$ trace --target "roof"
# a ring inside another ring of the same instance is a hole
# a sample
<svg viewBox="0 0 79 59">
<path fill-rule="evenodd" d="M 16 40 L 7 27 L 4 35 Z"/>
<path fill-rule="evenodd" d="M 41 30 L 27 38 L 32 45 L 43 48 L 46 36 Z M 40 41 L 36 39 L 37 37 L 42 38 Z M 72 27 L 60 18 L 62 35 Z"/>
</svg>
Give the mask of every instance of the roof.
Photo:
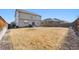
<svg viewBox="0 0 79 59">
<path fill-rule="evenodd" d="M 20 9 L 16 9 L 16 11 L 23 13 L 27 13 L 33 15 L 39 16 L 42 17 L 39 15 L 34 13 L 24 10 Z"/>
<path fill-rule="evenodd" d="M 3 19 L 0 15 L 0 20 L 3 20 L 6 24 L 7 22 Z"/>
<path fill-rule="evenodd" d="M 66 23 L 70 23 L 66 21 L 65 21 L 55 18 L 51 19 L 53 18 L 48 18 L 43 20 L 47 21 L 51 21 L 55 22 Z"/>
</svg>

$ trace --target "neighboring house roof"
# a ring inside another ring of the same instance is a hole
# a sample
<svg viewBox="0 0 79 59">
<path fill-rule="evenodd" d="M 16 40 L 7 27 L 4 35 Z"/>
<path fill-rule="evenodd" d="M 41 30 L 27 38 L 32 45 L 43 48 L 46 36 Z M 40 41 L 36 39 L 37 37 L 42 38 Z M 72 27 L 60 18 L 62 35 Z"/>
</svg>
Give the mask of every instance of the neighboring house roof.
<svg viewBox="0 0 79 59">
<path fill-rule="evenodd" d="M 8 24 L 0 15 L 0 28 L 2 28 L 7 24 Z"/>
<path fill-rule="evenodd" d="M 39 16 L 42 17 L 40 15 L 27 11 L 25 10 L 17 9 L 15 10 L 21 13 L 27 13 L 33 15 Z"/>
<path fill-rule="evenodd" d="M 44 19 L 44 21 L 49 21 L 54 22 L 65 23 L 70 23 L 66 21 L 65 21 L 55 18 L 51 19 L 53 18 L 46 18 L 48 19 Z"/>
</svg>

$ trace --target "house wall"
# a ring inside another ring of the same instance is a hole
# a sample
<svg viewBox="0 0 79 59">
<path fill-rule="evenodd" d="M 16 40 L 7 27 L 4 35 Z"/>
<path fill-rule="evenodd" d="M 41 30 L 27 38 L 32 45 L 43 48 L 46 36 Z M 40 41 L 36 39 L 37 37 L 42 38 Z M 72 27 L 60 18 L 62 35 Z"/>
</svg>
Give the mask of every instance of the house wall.
<svg viewBox="0 0 79 59">
<path fill-rule="evenodd" d="M 0 27 L 1 29 L 4 25 L 5 27 L 5 22 L 2 20 L 0 20 Z"/>
<path fill-rule="evenodd" d="M 29 26 L 30 23 L 32 26 L 33 21 L 34 22 L 36 26 L 40 26 L 40 22 L 42 21 L 38 20 L 30 20 L 24 19 L 26 20 L 23 19 L 19 19 L 19 27 L 28 26 Z"/>
<path fill-rule="evenodd" d="M 42 18 L 39 16 L 26 13 L 19 13 L 19 18 L 32 20 L 40 20 Z"/>
</svg>

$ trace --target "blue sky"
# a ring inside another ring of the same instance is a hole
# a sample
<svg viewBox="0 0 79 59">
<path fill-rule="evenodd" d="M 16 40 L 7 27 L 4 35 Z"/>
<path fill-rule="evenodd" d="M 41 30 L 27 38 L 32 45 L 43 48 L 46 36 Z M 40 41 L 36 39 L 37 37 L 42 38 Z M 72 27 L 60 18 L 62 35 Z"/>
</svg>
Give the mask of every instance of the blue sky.
<svg viewBox="0 0 79 59">
<path fill-rule="evenodd" d="M 79 15 L 79 9 L 25 9 L 25 10 L 38 14 L 42 16 L 42 19 L 49 18 L 56 18 L 67 21 L 71 22 L 75 20 Z M 15 20 L 15 9 L 0 9 L 0 16 L 1 16 L 9 23 Z"/>
</svg>

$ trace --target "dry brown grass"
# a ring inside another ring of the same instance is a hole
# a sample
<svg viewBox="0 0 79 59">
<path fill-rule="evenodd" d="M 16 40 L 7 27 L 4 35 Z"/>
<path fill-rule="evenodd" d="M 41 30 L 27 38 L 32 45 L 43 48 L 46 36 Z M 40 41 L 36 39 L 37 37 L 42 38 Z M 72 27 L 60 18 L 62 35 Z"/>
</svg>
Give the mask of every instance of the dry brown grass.
<svg viewBox="0 0 79 59">
<path fill-rule="evenodd" d="M 34 50 L 38 50 L 42 49 L 40 50 L 47 49 L 59 49 L 61 47 L 61 43 L 62 43 L 67 34 L 69 29 L 67 28 L 52 28 L 48 27 L 50 28 L 23 28 L 15 29 L 11 29 L 9 34 L 10 36 L 10 40 L 12 41 L 13 47 L 14 49 L 19 50 L 25 50 L 27 49 L 30 50 L 28 49 L 32 50 L 30 49 Z"/>
</svg>

